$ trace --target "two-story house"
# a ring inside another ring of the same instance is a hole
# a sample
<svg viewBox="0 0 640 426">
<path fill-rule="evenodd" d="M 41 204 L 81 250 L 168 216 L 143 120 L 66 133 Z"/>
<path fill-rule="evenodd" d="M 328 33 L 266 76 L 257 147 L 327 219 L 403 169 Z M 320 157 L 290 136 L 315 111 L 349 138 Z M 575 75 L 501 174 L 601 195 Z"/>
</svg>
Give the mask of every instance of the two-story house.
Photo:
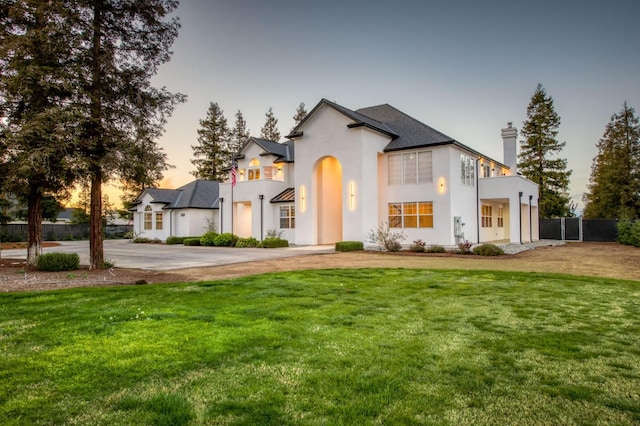
<svg viewBox="0 0 640 426">
<path fill-rule="evenodd" d="M 233 232 L 239 236 L 263 239 L 269 231 L 275 231 L 295 245 L 329 244 L 339 241 L 356 240 L 368 244 L 367 235 L 382 223 L 401 232 L 407 237 L 405 243 L 420 239 L 428 244 L 452 246 L 467 239 L 472 242 L 507 241 L 519 243 L 538 239 L 538 186 L 517 174 L 517 130 L 510 125 L 502 131 L 504 150 L 503 164 L 494 160 L 386 104 L 353 111 L 323 98 L 291 133 L 284 144 L 252 137 L 236 157 L 237 162 L 229 172 L 236 175 L 220 185 L 218 220 L 221 232 Z"/>
</svg>

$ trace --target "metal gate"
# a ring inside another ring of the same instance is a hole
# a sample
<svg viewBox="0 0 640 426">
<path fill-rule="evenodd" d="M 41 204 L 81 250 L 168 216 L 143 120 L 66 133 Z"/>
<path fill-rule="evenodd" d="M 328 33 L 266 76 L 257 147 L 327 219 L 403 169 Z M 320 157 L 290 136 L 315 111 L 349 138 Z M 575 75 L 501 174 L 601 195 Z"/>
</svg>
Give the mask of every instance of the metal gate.
<svg viewBox="0 0 640 426">
<path fill-rule="evenodd" d="M 545 239 L 575 241 L 617 242 L 617 220 L 597 219 L 567 218 L 561 218 L 559 219 L 540 219 L 539 223 L 540 235 L 540 239 Z"/>
</svg>

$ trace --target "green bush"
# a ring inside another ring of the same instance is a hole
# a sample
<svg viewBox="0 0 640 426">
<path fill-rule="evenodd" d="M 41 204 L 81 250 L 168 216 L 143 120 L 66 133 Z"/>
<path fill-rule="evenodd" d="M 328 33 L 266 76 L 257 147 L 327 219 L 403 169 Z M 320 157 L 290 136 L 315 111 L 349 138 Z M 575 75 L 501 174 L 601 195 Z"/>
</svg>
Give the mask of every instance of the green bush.
<svg viewBox="0 0 640 426">
<path fill-rule="evenodd" d="M 134 239 L 133 238 L 133 243 L 150 243 L 157 244 L 161 243 L 161 240 L 157 239 L 158 238 L 152 239 L 144 237 L 138 237 Z"/>
<path fill-rule="evenodd" d="M 207 232 L 200 237 L 200 245 L 205 246 L 214 246 L 215 244 L 215 239 L 219 234 L 215 232 L 211 231 Z"/>
<path fill-rule="evenodd" d="M 618 242 L 622 244 L 635 246 L 636 247 L 640 247 L 640 221 L 636 220 L 635 222 L 625 219 L 619 221 L 617 226 L 618 234 Z"/>
<path fill-rule="evenodd" d="M 341 242 L 336 242 L 335 247 L 335 251 L 346 252 L 352 251 L 363 250 L 364 249 L 364 245 L 362 242 L 358 241 L 343 241 Z"/>
<path fill-rule="evenodd" d="M 261 242 L 259 247 L 264 248 L 275 248 L 288 247 L 289 245 L 288 240 L 284 239 L 276 238 L 266 238 Z"/>
<path fill-rule="evenodd" d="M 421 240 L 422 239 L 418 239 L 413 241 L 409 248 L 409 251 L 414 252 L 421 253 L 425 251 L 426 243 Z"/>
<path fill-rule="evenodd" d="M 186 237 L 171 236 L 166 239 L 166 244 L 170 245 L 183 244 L 184 240 Z"/>
<path fill-rule="evenodd" d="M 239 238 L 237 235 L 230 233 L 224 233 L 216 236 L 214 240 L 214 245 L 220 247 L 234 247 L 236 244 Z"/>
<path fill-rule="evenodd" d="M 201 246 L 201 237 L 192 237 L 188 238 L 184 238 L 183 242 L 184 246 Z"/>
<path fill-rule="evenodd" d="M 423 250 L 427 253 L 446 253 L 446 251 L 444 247 L 439 245 L 433 245 Z"/>
<path fill-rule="evenodd" d="M 235 246 L 240 248 L 257 247 L 258 247 L 260 243 L 256 238 L 250 237 L 248 238 L 241 238 L 237 241 Z"/>
<path fill-rule="evenodd" d="M 473 254 L 481 256 L 499 256 L 504 254 L 504 251 L 499 247 L 493 244 L 487 243 L 478 246 L 473 249 Z"/>
<path fill-rule="evenodd" d="M 52 253 L 48 253 L 37 256 L 37 269 L 44 271 L 67 271 L 79 269 L 79 256 L 75 253 L 63 253 L 56 252 Z"/>
</svg>

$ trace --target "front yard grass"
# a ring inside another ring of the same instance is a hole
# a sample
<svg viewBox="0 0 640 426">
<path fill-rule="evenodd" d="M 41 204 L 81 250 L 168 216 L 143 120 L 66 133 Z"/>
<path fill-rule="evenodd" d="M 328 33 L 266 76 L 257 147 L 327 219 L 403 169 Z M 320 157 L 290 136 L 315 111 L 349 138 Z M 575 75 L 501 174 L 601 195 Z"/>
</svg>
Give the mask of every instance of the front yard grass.
<svg viewBox="0 0 640 426">
<path fill-rule="evenodd" d="M 400 269 L 347 269 L 277 273 L 209 283 L 97 288 L 0 295 L 0 424 L 274 424 L 636 424 L 640 422 L 640 282 L 569 276 L 503 272 L 406 270 Z"/>
</svg>

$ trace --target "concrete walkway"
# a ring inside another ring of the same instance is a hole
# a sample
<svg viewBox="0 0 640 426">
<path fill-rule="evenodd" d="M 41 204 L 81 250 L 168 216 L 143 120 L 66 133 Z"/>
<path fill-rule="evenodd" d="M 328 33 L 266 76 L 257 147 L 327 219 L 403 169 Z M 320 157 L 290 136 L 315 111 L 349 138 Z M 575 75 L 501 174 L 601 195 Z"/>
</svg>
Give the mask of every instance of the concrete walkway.
<svg viewBox="0 0 640 426">
<path fill-rule="evenodd" d="M 270 249 L 250 248 L 198 247 L 178 245 L 132 243 L 131 240 L 104 240 L 104 258 L 120 268 L 134 268 L 161 271 L 198 267 L 223 265 L 237 263 L 300 256 L 309 254 L 328 253 L 334 252 L 334 245 L 310 246 Z M 54 252 L 75 253 L 79 255 L 81 265 L 89 265 L 89 241 L 59 241 L 60 246 L 45 248 L 44 253 Z M 2 250 L 2 258 L 26 258 L 26 249 Z"/>
</svg>

